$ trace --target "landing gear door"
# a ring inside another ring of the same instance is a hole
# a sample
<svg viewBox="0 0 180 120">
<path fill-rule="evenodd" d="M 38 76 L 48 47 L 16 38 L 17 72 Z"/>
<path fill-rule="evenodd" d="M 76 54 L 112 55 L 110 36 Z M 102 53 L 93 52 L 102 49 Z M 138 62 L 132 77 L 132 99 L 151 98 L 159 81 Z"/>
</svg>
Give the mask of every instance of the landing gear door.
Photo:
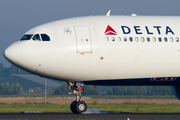
<svg viewBox="0 0 180 120">
<path fill-rule="evenodd" d="M 76 40 L 76 45 L 78 54 L 79 53 L 91 53 L 92 51 L 91 38 L 90 31 L 88 26 L 75 26 Z"/>
</svg>

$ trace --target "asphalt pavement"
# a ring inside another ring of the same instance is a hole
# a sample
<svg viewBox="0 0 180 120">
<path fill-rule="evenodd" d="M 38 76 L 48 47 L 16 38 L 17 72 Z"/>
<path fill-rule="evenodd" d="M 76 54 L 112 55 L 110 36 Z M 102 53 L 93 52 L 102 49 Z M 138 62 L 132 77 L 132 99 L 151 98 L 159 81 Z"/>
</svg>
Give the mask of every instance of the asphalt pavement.
<svg viewBox="0 0 180 120">
<path fill-rule="evenodd" d="M 7 120 L 25 120 L 23 119 L 32 120 L 69 120 L 82 119 L 105 120 L 180 120 L 180 114 L 178 113 L 122 113 L 104 114 L 81 114 L 63 113 L 1 113 L 0 116 L 0 120 L 6 119 Z"/>
</svg>

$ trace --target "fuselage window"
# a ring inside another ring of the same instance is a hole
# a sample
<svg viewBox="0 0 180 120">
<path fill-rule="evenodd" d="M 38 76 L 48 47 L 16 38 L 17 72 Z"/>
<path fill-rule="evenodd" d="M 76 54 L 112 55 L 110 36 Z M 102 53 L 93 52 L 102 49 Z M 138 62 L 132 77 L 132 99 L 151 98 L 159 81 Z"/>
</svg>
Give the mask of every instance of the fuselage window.
<svg viewBox="0 0 180 120">
<path fill-rule="evenodd" d="M 150 38 L 148 37 L 147 36 L 147 41 L 150 42 Z"/>
<path fill-rule="evenodd" d="M 107 36 L 105 39 L 108 43 L 109 39 Z"/>
<path fill-rule="evenodd" d="M 127 38 L 125 36 L 124 39 L 125 43 L 127 40 Z"/>
<path fill-rule="evenodd" d="M 145 41 L 144 37 L 141 37 L 141 41 L 144 42 Z"/>
<path fill-rule="evenodd" d="M 120 43 L 121 39 L 119 36 L 117 39 Z"/>
<path fill-rule="evenodd" d="M 179 38 L 178 37 L 175 38 L 177 43 L 178 41 L 179 43 Z"/>
<path fill-rule="evenodd" d="M 39 41 L 41 41 L 41 39 L 42 37 L 42 41 L 46 41 L 50 41 L 50 40 L 49 36 L 45 34 L 41 34 L 41 38 L 40 38 L 39 34 L 34 35 L 34 37 L 32 34 L 27 34 L 23 36 L 20 40 L 21 41 L 26 40 L 30 40 L 32 36 L 33 36 L 33 41 L 34 40 Z M 162 38 L 160 36 L 157 40 L 160 42 L 162 42 Z M 168 38 L 166 37 L 164 37 L 164 42 L 168 42 Z M 143 43 L 145 40 L 145 39 L 146 38 L 142 37 L 140 39 Z M 178 42 L 180 41 L 178 36 L 177 38 L 176 36 L 175 41 Z M 156 42 L 156 38 L 154 36 L 152 39 L 153 42 Z M 169 39 L 170 42 L 173 42 L 173 38 L 171 36 Z M 135 37 L 135 41 L 138 42 L 139 41 L 139 38 L 137 37 Z M 130 42 L 133 42 L 133 38 L 131 37 L 129 37 Z M 109 37 L 107 37 L 104 39 L 108 42 L 109 41 Z M 127 42 L 127 38 L 125 37 L 122 39 L 126 42 Z M 150 42 L 150 38 L 148 36 L 147 38 L 147 42 Z M 114 43 L 115 41 L 115 37 L 113 37 L 111 38 Z M 117 39 L 120 43 L 121 39 L 119 36 Z"/>
<path fill-rule="evenodd" d="M 39 34 L 37 34 L 33 36 L 33 40 L 36 41 L 41 41 L 40 38 Z"/>
<path fill-rule="evenodd" d="M 50 37 L 49 36 L 45 34 L 41 34 L 42 41 L 50 41 Z M 85 40 L 88 41 L 88 39 Z"/>
<path fill-rule="evenodd" d="M 163 42 L 162 41 L 161 37 L 158 38 L 159 42 Z"/>
<path fill-rule="evenodd" d="M 135 37 L 135 41 L 138 42 L 139 41 L 138 37 Z"/>
<path fill-rule="evenodd" d="M 34 34 L 25 34 L 20 40 L 20 41 L 29 40 L 30 40 L 33 35 Z"/>
<path fill-rule="evenodd" d="M 112 39 L 113 43 L 115 40 L 115 38 L 113 36 Z"/>
<path fill-rule="evenodd" d="M 170 42 L 173 42 L 173 38 L 171 36 L 170 38 Z"/>
<path fill-rule="evenodd" d="M 152 39 L 153 42 L 156 42 L 156 38 L 154 36 Z"/>
<path fill-rule="evenodd" d="M 129 38 L 130 42 L 133 42 L 133 38 L 131 37 Z"/>
</svg>

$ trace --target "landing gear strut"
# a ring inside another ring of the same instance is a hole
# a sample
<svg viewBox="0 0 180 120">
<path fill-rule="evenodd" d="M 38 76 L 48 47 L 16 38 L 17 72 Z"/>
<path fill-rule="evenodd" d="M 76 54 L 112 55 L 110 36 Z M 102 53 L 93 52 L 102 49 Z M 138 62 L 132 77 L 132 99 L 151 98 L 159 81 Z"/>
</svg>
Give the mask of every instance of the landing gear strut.
<svg viewBox="0 0 180 120">
<path fill-rule="evenodd" d="M 72 112 L 75 113 L 79 113 L 79 114 L 86 111 L 87 109 L 87 105 L 83 100 L 82 102 L 82 97 L 81 93 L 84 89 L 84 84 L 82 83 L 69 82 L 69 89 L 73 91 L 72 92 L 68 94 L 74 94 L 76 97 L 76 101 L 74 101 L 72 102 L 70 107 Z"/>
</svg>

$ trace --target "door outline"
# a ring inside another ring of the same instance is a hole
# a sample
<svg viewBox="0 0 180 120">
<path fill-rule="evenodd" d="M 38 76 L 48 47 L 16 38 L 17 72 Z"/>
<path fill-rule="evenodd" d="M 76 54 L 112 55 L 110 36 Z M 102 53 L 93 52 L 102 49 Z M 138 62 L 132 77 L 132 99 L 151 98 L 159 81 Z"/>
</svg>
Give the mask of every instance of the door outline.
<svg viewBox="0 0 180 120">
<path fill-rule="evenodd" d="M 75 29 L 76 41 L 76 51 L 79 53 L 92 53 L 92 41 L 90 31 L 89 26 L 75 26 L 74 29 Z"/>
</svg>

